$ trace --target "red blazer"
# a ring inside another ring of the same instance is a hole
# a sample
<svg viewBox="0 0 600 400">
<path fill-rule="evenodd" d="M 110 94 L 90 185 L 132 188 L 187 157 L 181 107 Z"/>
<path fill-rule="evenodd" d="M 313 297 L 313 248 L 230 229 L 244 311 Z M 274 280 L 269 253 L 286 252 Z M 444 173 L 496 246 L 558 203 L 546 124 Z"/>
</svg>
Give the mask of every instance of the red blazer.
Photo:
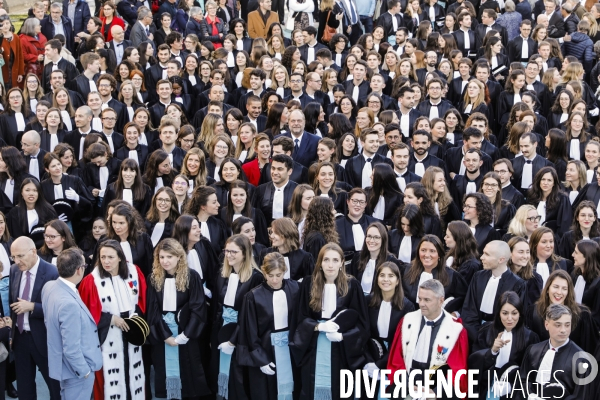
<svg viewBox="0 0 600 400">
<path fill-rule="evenodd" d="M 5 83 L 8 79 L 9 75 L 9 63 L 11 52 L 11 48 L 14 55 L 12 70 L 12 87 L 18 87 L 22 89 L 25 79 L 25 65 L 23 57 L 23 51 L 21 45 L 21 41 L 18 35 L 13 34 L 13 39 L 9 44 L 7 40 L 3 40 L 1 47 L 1 52 L 5 60 L 5 64 L 2 68 L 2 73 Z M 23 76 L 23 78 L 19 84 L 18 80 L 18 76 Z"/>
<path fill-rule="evenodd" d="M 119 17 L 113 15 L 113 19 L 111 24 L 110 27 L 117 25 L 122 27 L 124 31 L 125 29 L 125 24 L 124 20 Z M 105 35 L 105 22 L 106 18 L 105 17 L 101 17 L 102 25 L 100 31 L 100 32 L 104 37 Z M 110 31 L 110 29 L 107 34 L 106 42 L 108 42 L 112 40 L 112 35 Z"/>
<path fill-rule="evenodd" d="M 42 33 L 38 33 L 38 38 L 23 34 L 19 35 L 21 42 L 21 46 L 25 67 L 25 72 L 27 73 L 31 72 L 36 74 L 41 80 L 41 75 L 43 70 L 44 64 L 38 61 L 38 56 L 45 53 L 45 45 L 47 41 L 46 37 Z"/>
</svg>

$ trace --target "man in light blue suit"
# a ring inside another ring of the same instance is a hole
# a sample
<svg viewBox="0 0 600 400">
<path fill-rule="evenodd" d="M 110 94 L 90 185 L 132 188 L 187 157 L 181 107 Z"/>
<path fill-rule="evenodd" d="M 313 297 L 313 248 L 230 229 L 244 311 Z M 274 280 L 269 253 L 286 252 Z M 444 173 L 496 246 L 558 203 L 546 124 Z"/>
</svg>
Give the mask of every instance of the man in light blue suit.
<svg viewBox="0 0 600 400">
<path fill-rule="evenodd" d="M 59 276 L 58 280 L 48 282 L 42 289 L 42 301 L 47 332 L 49 372 L 50 377 L 60 382 L 62 400 L 89 400 L 92 394 L 94 379 L 94 372 L 100 370 L 102 366 L 102 357 L 96 324 L 91 314 L 79 296 L 76 286 L 84 278 L 85 262 L 82 251 L 76 247 L 61 252 L 57 260 L 57 265 Z"/>
</svg>

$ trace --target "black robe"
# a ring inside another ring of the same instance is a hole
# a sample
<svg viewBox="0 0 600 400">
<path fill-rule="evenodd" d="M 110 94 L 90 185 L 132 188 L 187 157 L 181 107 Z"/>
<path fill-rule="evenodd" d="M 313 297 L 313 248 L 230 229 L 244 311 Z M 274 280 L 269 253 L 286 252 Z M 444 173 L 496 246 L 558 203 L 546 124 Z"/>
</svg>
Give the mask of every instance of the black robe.
<svg viewBox="0 0 600 400">
<path fill-rule="evenodd" d="M 588 200 L 593 202 L 596 208 L 597 208 L 600 203 L 600 186 L 596 181 L 592 181 L 592 183 L 587 184 L 580 190 L 578 195 L 573 203 L 572 207 L 574 211 L 580 203 L 585 200 Z"/>
<path fill-rule="evenodd" d="M 338 214 L 345 215 L 347 214 L 347 203 L 348 197 L 346 191 L 340 190 L 338 188 L 338 193 L 334 193 L 331 189 L 327 194 L 331 200 L 333 204 L 335 210 Z M 322 193 L 319 187 L 315 192 L 315 196 L 321 196 Z M 387 209 L 387 204 L 386 207 Z"/>
<path fill-rule="evenodd" d="M 555 207 L 551 208 L 546 207 L 546 218 L 543 224 L 554 231 L 554 233 L 560 237 L 566 233 L 569 229 L 573 220 L 573 210 L 568 196 L 562 192 L 558 192 L 559 200 L 558 204 Z M 537 208 L 538 204 L 529 203 Z"/>
<path fill-rule="evenodd" d="M 86 135 L 91 133 L 95 133 L 99 134 L 104 142 L 108 144 L 106 136 L 101 132 L 97 132 L 92 129 L 92 130 L 85 135 L 82 135 L 81 131 L 73 125 L 73 130 L 65 134 L 63 142 L 68 144 L 72 146 L 74 151 L 74 160 L 77 161 L 83 158 L 83 154 L 79 154 L 80 148 L 81 138 L 86 136 Z"/>
<path fill-rule="evenodd" d="M 277 291 L 264 282 L 245 295 L 242 311 L 239 315 L 239 340 L 236 351 L 239 364 L 248 367 L 248 373 L 250 384 L 250 397 L 254 399 L 277 400 L 278 390 L 277 375 L 266 375 L 259 368 L 272 363 L 277 365 L 274 349 L 271 343 L 271 334 L 275 332 L 287 331 L 292 322 L 293 316 L 296 309 L 299 290 L 299 284 L 293 280 L 284 279 L 280 290 L 284 292 L 286 296 L 288 311 L 288 327 L 277 331 L 274 324 L 273 293 Z M 299 372 L 292 361 L 295 389 L 300 390 L 300 376 Z"/>
<path fill-rule="evenodd" d="M 51 135 L 46 128 L 40 132 L 40 149 L 42 149 L 48 152 L 50 152 L 51 139 Z M 59 143 L 63 142 L 67 132 L 65 129 L 59 129 L 56 134 L 57 135 L 58 143 Z"/>
<path fill-rule="evenodd" d="M 384 215 L 382 220 L 379 220 L 386 226 L 394 226 L 396 221 L 396 214 L 398 210 L 404 203 L 404 195 L 400 192 L 393 192 L 391 193 L 387 193 L 383 195 L 385 200 Z M 367 206 L 365 212 L 373 217 L 374 207 L 373 209 L 368 205 L 370 201 L 367 201 Z M 365 189 L 367 193 L 367 199 L 369 199 L 371 195 L 372 187 L 370 187 Z"/>
<path fill-rule="evenodd" d="M 501 237 L 507 232 L 509 224 L 515 215 L 516 214 L 516 210 L 514 206 L 508 202 L 502 200 L 501 210 L 498 218 L 497 219 L 494 217 L 495 222 L 494 223 L 494 227 Z M 495 207 L 494 210 L 495 213 Z"/>
<path fill-rule="evenodd" d="M 164 239 L 169 238 L 171 238 L 174 226 L 174 222 L 165 221 L 164 223 L 164 227 L 163 232 L 157 243 L 157 244 Z M 151 237 L 152 237 L 153 232 L 158 222 L 152 222 L 146 219 L 144 219 L 144 223 L 147 234 Z"/>
<path fill-rule="evenodd" d="M 472 182 L 475 183 L 475 191 L 478 192 L 481 187 L 483 180 L 484 175 L 480 172 L 476 178 L 472 180 L 469 179 L 466 174 L 462 175 L 456 174 L 450 183 L 450 192 L 453 198 L 454 203 L 458 205 L 462 208 L 464 198 L 466 194 L 468 184 Z"/>
<path fill-rule="evenodd" d="M 600 296 L 598 296 L 598 291 L 600 287 L 600 277 L 596 277 L 596 278 L 590 281 L 586 280 L 584 291 L 582 298 L 582 304 L 588 307 L 590 310 L 592 318 L 597 327 L 600 327 Z M 571 275 L 574 286 L 578 279 L 578 276 L 574 271 Z"/>
<path fill-rule="evenodd" d="M 347 215 L 342 218 L 336 219 L 336 227 L 339 237 L 339 243 L 345 255 L 345 260 L 349 263 L 354 255 L 355 251 L 354 238 L 352 230 L 352 226 L 355 224 Z M 361 226 L 366 238 L 366 231 L 368 226 L 378 220 L 366 214 L 362 216 L 357 223 Z"/>
<path fill-rule="evenodd" d="M 482 269 L 482 265 L 480 261 L 476 258 L 472 258 L 465 261 L 460 265 L 458 267 L 457 271 L 464 279 L 468 286 L 470 284 L 474 275 L 474 274 Z"/>
<path fill-rule="evenodd" d="M 448 284 L 444 286 L 446 300 L 453 297 L 444 307 L 447 312 L 451 313 L 455 311 L 459 311 L 462 307 L 467 292 L 468 286 L 461 274 L 450 268 L 444 266 L 448 274 Z M 413 283 L 411 283 L 404 277 L 402 282 L 405 296 L 414 303 L 417 304 L 418 289 L 420 277 L 417 277 Z M 433 279 L 437 279 L 438 272 L 436 268 L 432 271 Z"/>
<path fill-rule="evenodd" d="M 52 209 L 47 215 L 38 211 L 38 223 L 29 230 L 27 214 L 27 209 L 17 205 L 6 214 L 6 227 L 13 238 L 17 238 L 21 236 L 26 236 L 31 238 L 39 250 L 44 243 L 43 231 L 36 232 L 34 235 L 29 234 L 38 228 L 44 228 L 46 223 L 57 218 L 56 212 Z"/>
<path fill-rule="evenodd" d="M 494 355 L 491 350 L 491 344 L 496 339 L 492 337 L 493 327 L 493 323 L 487 323 L 479 330 L 476 340 L 473 342 L 471 352 L 468 359 L 469 368 L 475 369 L 479 369 L 478 381 L 479 399 L 486 399 L 487 389 L 493 384 L 490 380 L 494 378 L 495 372 L 499 379 L 507 369 L 513 366 L 520 367 L 526 350 L 530 346 L 539 342 L 539 338 L 537 334 L 523 326 L 521 329 L 523 338 L 519 341 L 515 340 L 518 333 L 514 330 L 508 362 L 500 368 L 496 367 L 496 361 L 499 353 Z M 513 382 L 518 370 L 514 370 L 508 373 L 508 382 Z M 508 397 L 500 397 L 504 400 Z"/>
<path fill-rule="evenodd" d="M 526 350 L 520 370 L 524 389 L 529 391 L 529 393 L 535 393 L 536 389 L 541 392 L 543 390 L 544 397 L 549 398 L 560 398 L 566 400 L 571 400 L 589 398 L 592 396 L 593 385 L 577 385 L 574 383 L 573 376 L 578 376 L 583 377 L 589 374 L 581 376 L 577 371 L 580 370 L 586 371 L 581 364 L 583 361 L 580 356 L 578 359 L 575 355 L 582 350 L 578 345 L 571 341 L 558 349 L 554 360 L 549 382 L 540 389 L 538 384 L 535 384 L 535 377 L 541 365 L 542 360 L 545 354 L 550 348 L 550 344 L 548 340 L 542 340 L 542 342 L 532 345 Z M 574 361 L 577 360 L 577 369 L 573 369 Z M 527 380 L 524 378 L 531 372 L 531 378 Z M 554 383 L 554 387 L 547 386 Z"/>
<path fill-rule="evenodd" d="M 516 157 L 512 162 L 514 173 L 511 179 L 513 184 L 516 189 L 521 191 L 525 196 L 526 194 L 527 188 L 521 188 L 522 180 L 522 174 L 526 161 L 524 157 Z M 532 178 L 531 182 L 533 183 L 535 176 L 540 169 L 547 166 L 556 167 L 553 163 L 544 158 L 538 154 L 534 158 L 532 161 Z"/>
<path fill-rule="evenodd" d="M 144 184 L 143 183 L 145 195 L 142 200 L 133 200 L 133 206 L 139 213 L 142 218 L 145 218 L 147 213 L 150 209 L 153 195 L 152 191 L 148 185 Z M 102 215 L 106 215 L 106 211 L 109 203 L 113 200 L 118 199 L 123 199 L 122 192 L 117 196 L 116 189 L 116 182 L 111 182 L 107 187 L 102 205 Z"/>
<path fill-rule="evenodd" d="M 140 144 L 138 144 L 134 150 L 136 151 L 138 160 L 138 164 L 140 168 L 142 174 L 144 173 L 147 159 L 149 155 L 148 146 Z M 114 153 L 114 157 L 118 159 L 123 160 L 130 158 L 129 155 L 130 148 L 124 146 L 117 149 Z"/>
<path fill-rule="evenodd" d="M 366 156 L 363 154 L 359 154 L 347 160 L 345 167 L 346 175 L 346 182 L 354 187 L 362 187 L 362 172 L 364 167 L 366 163 Z M 376 164 L 385 163 L 393 167 L 391 160 L 379 154 L 375 153 L 371 158 L 372 159 L 371 164 L 373 168 Z"/>
<path fill-rule="evenodd" d="M 265 218 L 260 209 L 252 207 L 251 210 L 251 219 L 252 219 L 256 234 L 255 241 L 265 246 L 270 244 L 266 222 Z M 228 227 L 230 237 L 233 233 L 231 230 L 231 222 L 227 220 L 227 209 L 223 207 L 220 211 L 220 218 Z"/>
<path fill-rule="evenodd" d="M 189 270 L 189 287 L 184 291 L 176 291 L 176 309 L 175 314 L 179 333 L 184 333 L 189 340 L 186 345 L 178 345 L 179 364 L 181 383 L 181 393 L 184 398 L 188 397 L 205 396 L 211 394 L 202 362 L 200 337 L 207 323 L 208 317 L 208 309 L 202 288 L 202 282 L 197 271 Z M 155 371 L 155 395 L 164 398 L 167 394 L 166 385 L 165 340 L 173 335 L 170 329 L 164 321 L 162 316 L 166 313 L 163 309 L 164 290 L 158 291 L 149 282 L 147 292 L 147 321 L 150 328 L 149 342 L 151 346 L 152 361 Z M 175 279 L 172 277 L 167 275 L 167 279 Z"/>
<path fill-rule="evenodd" d="M 406 237 L 401 229 L 394 229 L 388 232 L 388 249 L 392 254 L 395 257 L 401 262 L 402 262 L 399 258 L 399 252 L 403 239 Z M 411 261 L 415 258 L 418 245 L 422 237 L 410 236 L 409 238 L 411 242 Z"/>
<path fill-rule="evenodd" d="M 508 186 L 502 188 L 502 199 L 509 201 L 517 210 L 521 205 L 525 204 L 525 199 L 522 193 L 516 189 L 513 185 L 509 183 Z"/>
<path fill-rule="evenodd" d="M 226 226 L 224 222 L 219 218 L 214 216 L 210 216 L 206 222 L 209 230 L 210 236 L 209 240 L 216 254 L 220 254 L 225 247 L 225 243 L 229 235 L 229 231 Z"/>
<path fill-rule="evenodd" d="M 461 168 L 463 156 L 464 156 L 462 146 L 458 146 L 457 142 L 457 146 L 451 148 L 447 150 L 445 162 L 448 167 L 448 175 L 451 171 L 456 174 L 459 174 Z M 480 169 L 480 173 L 483 175 L 493 170 L 492 166 L 493 162 L 491 157 L 487 153 L 482 151 L 483 158 L 482 159 L 483 163 Z"/>
<path fill-rule="evenodd" d="M 360 258 L 361 252 L 356 252 L 353 257 L 350 265 L 346 267 L 346 273 L 355 277 L 361 285 L 363 275 L 364 273 L 364 269 L 361 271 L 359 268 Z M 403 263 L 396 258 L 393 254 L 389 253 L 388 252 L 385 262 L 392 262 L 398 266 L 398 268 L 403 276 L 405 272 L 405 268 L 409 266 Z M 377 284 L 377 277 L 374 272 L 372 284 L 371 288 L 374 288 Z M 380 264 L 376 264 L 374 271 L 376 271 Z M 387 249 L 381 249 L 381 251 L 387 251 Z"/>
<path fill-rule="evenodd" d="M 211 335 L 211 363 L 209 383 L 213 392 L 217 393 L 217 375 L 219 370 L 220 358 L 220 351 L 218 347 L 224 340 L 225 333 L 218 334 L 223 326 L 223 316 L 224 301 L 228 286 L 229 278 L 223 278 L 219 272 L 216 281 L 216 285 L 213 297 L 215 315 L 213 319 L 213 327 Z M 245 381 L 243 368 L 237 363 L 237 348 L 231 356 L 231 362 L 228 387 L 230 399 L 248 399 L 248 394 L 245 390 Z M 250 279 L 243 283 L 239 280 L 233 308 L 238 313 L 242 312 L 243 301 L 247 293 L 263 282 L 263 275 L 257 270 L 253 270 Z M 238 321 L 227 325 L 235 324 L 228 328 L 227 336 L 230 343 L 237 346 L 239 339 L 239 314 L 238 315 Z"/>
<path fill-rule="evenodd" d="M 195 251 L 197 254 L 201 265 L 202 273 L 201 280 L 211 292 L 214 292 L 215 287 L 218 274 L 219 274 L 222 263 L 215 252 L 208 239 L 201 237 L 199 242 L 196 243 L 190 251 Z"/>
<path fill-rule="evenodd" d="M 498 231 L 488 224 L 483 224 L 479 223 L 475 228 L 475 232 L 474 236 L 478 244 L 478 250 L 479 254 L 483 254 L 483 250 L 488 243 L 495 240 L 500 240 L 501 236 Z"/>
<path fill-rule="evenodd" d="M 366 305 L 360 284 L 356 279 L 350 278 L 348 282 L 348 293 L 344 296 L 337 295 L 337 305 L 336 312 L 343 310 L 354 310 L 358 315 L 356 325 L 342 334 L 344 339 L 340 342 L 331 342 L 331 399 L 340 399 L 340 370 L 348 368 L 352 370 L 362 368 L 366 361 L 363 346 L 369 336 L 368 314 Z M 312 280 L 306 278 L 301 284 L 296 315 L 290 327 L 289 344 L 290 350 L 295 362 L 301 369 L 301 386 L 300 399 L 312 399 L 314 394 L 316 354 L 317 348 L 317 340 L 320 333 L 314 330 L 320 321 L 324 319 L 321 312 L 316 312 L 309 307 Z"/>
<path fill-rule="evenodd" d="M 516 292 L 524 303 L 526 294 L 526 283 L 520 278 L 507 269 L 502 275 L 499 282 L 494 300 L 493 309 L 493 314 L 486 314 L 480 310 L 483 298 L 488 282 L 492 276 L 492 271 L 486 270 L 476 272 L 469 286 L 463 306 L 461 317 L 464 325 L 468 332 L 470 341 L 475 341 L 477 338 L 477 332 L 481 329 L 483 321 L 489 322 L 493 320 L 497 312 L 500 297 L 505 292 L 510 290 Z"/>
<path fill-rule="evenodd" d="M 273 202 L 275 190 L 274 183 L 270 182 L 259 186 L 255 192 L 252 203 L 253 207 L 260 209 L 265 217 L 268 226 L 270 226 L 273 219 Z M 283 212 L 284 217 L 288 214 L 288 206 L 291 201 L 292 196 L 297 184 L 289 180 L 284 189 Z"/>
</svg>

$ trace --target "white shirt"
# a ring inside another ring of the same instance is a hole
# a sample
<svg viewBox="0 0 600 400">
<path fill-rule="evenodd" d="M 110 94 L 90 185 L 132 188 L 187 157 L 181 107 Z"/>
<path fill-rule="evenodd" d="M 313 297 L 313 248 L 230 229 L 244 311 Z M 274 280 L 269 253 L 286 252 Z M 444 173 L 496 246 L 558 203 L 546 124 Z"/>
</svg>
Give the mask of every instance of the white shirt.
<svg viewBox="0 0 600 400">
<path fill-rule="evenodd" d="M 284 191 L 289 182 L 289 179 L 287 183 L 280 188 L 274 187 L 275 192 L 274 193 L 273 198 L 272 219 L 282 218 L 285 214 L 284 205 Z"/>
<path fill-rule="evenodd" d="M 37 257 L 37 260 L 34 266 L 29 270 L 30 276 L 30 283 L 29 292 L 27 297 L 31 300 L 33 290 L 37 274 L 40 261 L 40 257 Z M 26 272 L 23 272 L 21 278 L 19 289 L 19 298 L 23 299 L 24 295 L 23 295 L 27 279 Z M 24 315 L 23 329 L 26 331 L 30 331 L 30 327 L 29 320 L 30 312 L 26 312 Z"/>
</svg>

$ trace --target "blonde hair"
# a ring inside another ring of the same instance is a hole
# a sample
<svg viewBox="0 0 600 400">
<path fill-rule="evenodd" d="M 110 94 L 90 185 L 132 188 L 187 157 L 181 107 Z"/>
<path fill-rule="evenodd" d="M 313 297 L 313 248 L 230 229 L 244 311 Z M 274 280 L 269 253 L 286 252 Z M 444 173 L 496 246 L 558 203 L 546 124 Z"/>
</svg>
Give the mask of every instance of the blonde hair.
<svg viewBox="0 0 600 400">
<path fill-rule="evenodd" d="M 581 79 L 579 78 L 584 72 L 583 65 L 579 62 L 572 62 L 567 65 L 563 74 L 562 75 L 562 83 L 565 84 L 569 83 L 569 81 L 578 81 Z"/>
<path fill-rule="evenodd" d="M 211 142 L 214 137 L 215 126 L 219 119 L 222 119 L 221 115 L 210 113 L 205 116 L 203 123 L 202 124 L 201 129 L 197 139 L 197 143 L 204 142 L 205 146 L 211 143 Z"/>
<path fill-rule="evenodd" d="M 230 243 L 235 244 L 241 251 L 244 257 L 244 260 L 238 273 L 240 281 L 243 283 L 247 281 L 251 278 L 253 270 L 258 270 L 252 251 L 252 246 L 249 239 L 245 236 L 240 234 L 236 234 L 227 239 L 225 246 Z M 234 269 L 229 265 L 227 256 L 224 259 L 221 275 L 224 278 L 229 278 Z"/>
<path fill-rule="evenodd" d="M 525 223 L 527 218 L 528 212 L 533 210 L 537 212 L 537 208 L 532 205 L 525 204 L 519 207 L 509 225 L 507 232 L 516 236 L 527 238 L 527 232 L 525 227 Z"/>
<path fill-rule="evenodd" d="M 421 181 L 434 208 L 437 201 L 440 215 L 441 218 L 446 214 L 450 205 L 453 201 L 448 189 L 448 185 L 446 183 L 443 193 L 439 193 L 433 189 L 436 174 L 440 173 L 445 176 L 444 171 L 440 168 L 431 166 L 426 169 Z M 441 222 L 444 219 L 440 218 Z"/>
<path fill-rule="evenodd" d="M 468 94 L 468 90 L 465 90 L 464 101 L 465 106 L 472 103 L 472 108 L 473 110 L 481 104 L 485 104 L 485 88 L 484 84 L 477 79 L 473 79 L 467 83 L 467 89 L 470 84 L 476 84 L 480 90 L 479 94 L 473 102 L 472 101 Z"/>
<path fill-rule="evenodd" d="M 248 122 L 243 122 L 238 129 L 237 140 L 235 150 L 235 158 L 238 159 L 244 149 L 244 145 L 241 141 L 241 129 L 244 127 L 250 127 L 253 134 L 253 138 L 247 151 L 247 155 L 246 159 L 250 159 L 254 156 L 255 152 L 255 147 L 257 132 L 256 127 L 252 123 Z"/>
<path fill-rule="evenodd" d="M 189 270 L 187 262 L 187 256 L 185 251 L 180 243 L 174 239 L 168 238 L 159 242 L 154 251 L 154 258 L 150 280 L 152 285 L 158 292 L 162 291 L 166 277 L 166 272 L 160 264 L 160 260 L 159 255 L 162 250 L 174 256 L 179 257 L 175 273 L 175 282 L 177 291 L 183 292 L 189 288 Z"/>
<path fill-rule="evenodd" d="M 198 157 L 199 161 L 199 170 L 197 175 L 194 181 L 195 186 L 206 185 L 207 181 L 206 159 L 203 151 L 199 148 L 193 146 L 186 154 L 183 161 L 181 168 L 181 174 L 185 175 L 189 180 L 190 176 L 190 173 L 187 167 L 187 161 L 189 157 L 193 155 Z"/>
</svg>

